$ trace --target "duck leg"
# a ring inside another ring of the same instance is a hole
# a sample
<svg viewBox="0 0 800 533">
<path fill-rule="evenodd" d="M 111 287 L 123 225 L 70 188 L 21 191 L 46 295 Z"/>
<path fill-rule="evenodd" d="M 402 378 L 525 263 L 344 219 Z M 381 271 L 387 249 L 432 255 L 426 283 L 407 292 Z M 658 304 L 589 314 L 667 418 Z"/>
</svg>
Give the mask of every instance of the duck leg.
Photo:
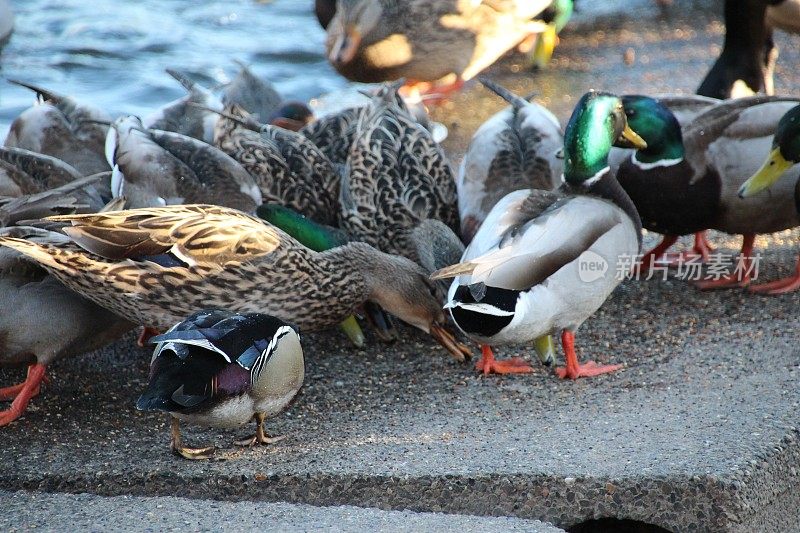
<svg viewBox="0 0 800 533">
<path fill-rule="evenodd" d="M 251 447 L 257 444 L 273 444 L 286 438 L 286 435 L 274 437 L 269 437 L 266 433 L 264 428 L 265 414 L 263 413 L 257 413 L 253 416 L 256 423 L 256 434 L 252 437 L 233 442 L 236 446 Z"/>
<path fill-rule="evenodd" d="M 140 334 L 137 340 L 137 346 L 145 348 L 150 338 L 161 333 L 157 329 L 146 326 L 143 326 Z"/>
<path fill-rule="evenodd" d="M 497 361 L 494 357 L 493 351 L 489 345 L 481 345 L 482 356 L 477 362 L 475 366 L 477 370 L 485 375 L 492 373 L 501 374 L 510 374 L 529 373 L 533 372 L 532 367 L 520 357 L 516 357 L 506 360 Z"/>
<path fill-rule="evenodd" d="M 702 262 L 707 263 L 711 254 L 714 250 L 706 236 L 706 231 L 701 231 L 694 234 L 694 242 L 691 253 L 688 251 L 675 254 L 666 254 L 671 266 L 677 267 L 681 264 L 695 259 L 700 256 Z"/>
<path fill-rule="evenodd" d="M 613 372 L 623 367 L 619 364 L 613 365 L 600 365 L 593 361 L 589 361 L 583 365 L 579 364 L 574 348 L 574 333 L 566 330 L 563 330 L 561 336 L 562 344 L 564 349 L 566 364 L 565 368 L 556 368 L 557 375 L 561 378 L 576 379 L 580 377 L 591 377 L 606 373 Z"/>
<path fill-rule="evenodd" d="M 750 282 L 753 271 L 753 260 L 752 256 L 755 234 L 745 234 L 743 238 L 742 246 L 734 272 L 723 276 L 718 279 L 697 282 L 696 285 L 700 290 L 706 290 L 735 287 L 746 287 Z"/>
<path fill-rule="evenodd" d="M 791 276 L 782 279 L 767 283 L 749 286 L 749 290 L 753 292 L 774 295 L 789 293 L 800 289 L 800 257 L 799 255 L 796 267 L 795 274 Z"/>
<path fill-rule="evenodd" d="M 183 446 L 180 432 L 179 421 L 177 418 L 170 416 L 171 428 L 171 448 L 174 453 L 188 460 L 200 460 L 209 459 L 214 456 L 216 449 L 214 446 L 202 448 L 191 448 Z"/>
<path fill-rule="evenodd" d="M 661 242 L 652 249 L 644 254 L 637 268 L 636 273 L 648 272 L 654 263 L 663 256 L 668 249 L 677 241 L 678 237 L 677 235 L 664 235 Z"/>
<path fill-rule="evenodd" d="M 31 398 L 35 396 L 39 393 L 41 384 L 45 377 L 46 365 L 38 364 L 29 365 L 26 381 L 19 385 L 3 389 L 4 392 L 19 388 L 15 396 L 9 409 L 0 412 L 0 427 L 7 425 L 21 416 L 24 412 Z"/>
<path fill-rule="evenodd" d="M 438 105 L 444 103 L 452 94 L 461 90 L 465 82 L 462 77 L 456 77 L 455 81 L 439 83 L 440 82 L 418 82 L 410 81 L 400 89 L 401 95 L 412 100 L 421 99 L 426 105 Z"/>
<path fill-rule="evenodd" d="M 26 385 L 28 379 L 29 379 L 32 368 L 32 365 L 28 365 L 26 381 L 21 383 L 0 389 L 0 401 L 10 401 L 15 399 L 15 398 L 22 390 Z M 40 388 L 41 383 L 36 385 L 31 397 L 39 396 Z M 49 383 L 49 380 L 45 374 L 41 380 L 45 383 Z"/>
</svg>

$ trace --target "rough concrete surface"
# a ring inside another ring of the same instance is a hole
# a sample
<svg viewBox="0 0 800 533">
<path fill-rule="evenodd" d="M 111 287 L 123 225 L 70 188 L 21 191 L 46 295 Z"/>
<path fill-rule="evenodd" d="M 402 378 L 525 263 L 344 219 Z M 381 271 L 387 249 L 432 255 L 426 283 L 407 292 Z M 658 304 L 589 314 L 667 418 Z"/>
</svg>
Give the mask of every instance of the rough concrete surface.
<svg viewBox="0 0 800 533">
<path fill-rule="evenodd" d="M 349 506 L 325 507 L 282 503 L 248 502 L 235 503 L 170 497 L 100 497 L 88 494 L 52 494 L 20 492 L 0 492 L 0 504 L 4 512 L 0 515 L 0 530 L 10 533 L 18 531 L 119 531 L 142 532 L 171 530 L 192 531 L 210 531 L 223 529 L 229 531 L 333 532 L 370 531 L 425 532 L 500 533 L 511 532 L 556 533 L 564 531 L 539 521 L 504 517 L 483 517 L 376 510 Z M 31 508 L 48 510 L 41 513 L 32 513 Z"/>
<path fill-rule="evenodd" d="M 135 412 L 132 404 L 147 380 L 148 352 L 134 347 L 131 337 L 107 350 L 53 365 L 50 383 L 21 420 L 0 431 L 0 488 L 115 495 L 170 496 L 224 500 L 256 500 L 539 519 L 573 531 L 618 531 L 619 523 L 588 523 L 602 517 L 633 520 L 675 531 L 800 531 L 799 441 L 800 359 L 797 316 L 800 293 L 764 298 L 739 290 L 699 293 L 687 282 L 673 279 L 625 282 L 576 336 L 580 357 L 625 364 L 625 369 L 612 375 L 564 383 L 543 368 L 527 376 L 485 378 L 456 363 L 421 334 L 408 329 L 401 343 L 385 347 L 370 337 L 366 349 L 356 351 L 336 332 L 303 336 L 307 355 L 307 384 L 293 408 L 268 424 L 270 431 L 290 437 L 270 447 L 239 451 L 229 444 L 238 434 L 186 427 L 189 444 L 217 443 L 222 460 L 198 464 L 179 460 L 168 452 L 168 427 L 163 417 Z M 564 121 L 577 98 L 589 88 L 628 92 L 693 92 L 719 50 L 723 32 L 717 15 L 676 2 L 670 19 L 613 20 L 601 27 L 571 31 L 563 37 L 552 70 L 532 75 L 510 60 L 491 68 L 490 74 L 521 94 L 532 91 Z M 446 147 L 457 161 L 476 126 L 503 104 L 485 90 L 473 86 L 435 113 L 451 130 Z M 792 273 L 799 239 L 796 231 L 757 239 L 757 249 L 763 253 L 761 279 L 768 280 Z M 779 92 L 800 86 L 800 38 L 780 35 L 781 54 L 775 81 Z M 734 253 L 739 239 L 712 233 L 712 240 L 723 252 Z M 0 380 L 4 384 L 20 379 L 23 371 L 2 370 Z M 530 347 L 500 349 L 498 354 L 531 356 Z M 622 56 L 630 47 L 636 59 L 627 67 Z"/>
</svg>

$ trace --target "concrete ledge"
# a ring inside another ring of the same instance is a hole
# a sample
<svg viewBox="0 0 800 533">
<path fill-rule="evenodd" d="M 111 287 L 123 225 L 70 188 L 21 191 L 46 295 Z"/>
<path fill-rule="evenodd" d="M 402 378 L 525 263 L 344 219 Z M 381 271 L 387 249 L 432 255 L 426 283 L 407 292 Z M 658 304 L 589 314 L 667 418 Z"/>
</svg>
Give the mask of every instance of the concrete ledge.
<svg viewBox="0 0 800 533">
<path fill-rule="evenodd" d="M 558 533 L 564 530 L 538 521 L 509 518 L 492 518 L 365 509 L 350 506 L 324 507 L 278 503 L 269 504 L 260 502 L 225 503 L 211 500 L 193 500 L 171 497 L 156 498 L 126 497 L 105 498 L 86 494 L 71 495 L 18 492 L 14 493 L 0 492 L 0 503 L 4 511 L 0 517 L 0 528 L 4 531 L 24 530 L 51 531 L 89 531 L 118 530 L 123 523 L 126 531 L 137 532 L 173 530 L 192 531 L 218 531 L 223 527 L 229 531 L 279 531 L 287 533 L 313 531 L 363 531 L 432 532 L 459 531 L 465 533 L 521 532 L 538 533 Z M 48 512 L 35 512 L 45 508 Z"/>
</svg>

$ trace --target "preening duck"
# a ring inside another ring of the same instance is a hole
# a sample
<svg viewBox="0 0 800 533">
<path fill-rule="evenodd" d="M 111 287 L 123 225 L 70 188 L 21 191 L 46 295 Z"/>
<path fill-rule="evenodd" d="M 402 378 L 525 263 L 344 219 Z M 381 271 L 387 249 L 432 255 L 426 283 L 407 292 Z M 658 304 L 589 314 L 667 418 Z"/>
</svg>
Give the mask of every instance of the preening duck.
<svg viewBox="0 0 800 533">
<path fill-rule="evenodd" d="M 183 205 L 95 214 L 52 217 L 46 221 L 66 223 L 62 233 L 53 232 L 52 238 L 36 241 L 0 236 L 0 243 L 31 257 L 74 290 L 132 322 L 164 330 L 199 308 L 222 308 L 241 313 L 260 312 L 276 316 L 309 331 L 329 328 L 343 320 L 368 299 L 402 320 L 434 336 L 457 358 L 463 361 L 465 348 L 457 344 L 452 335 L 443 327 L 444 319 L 435 287 L 427 280 L 427 273 L 408 259 L 380 252 L 365 243 L 353 243 L 320 253 L 313 252 L 280 230 L 242 212 L 217 206 Z"/>
<path fill-rule="evenodd" d="M 461 235 L 465 242 L 470 242 L 491 209 L 501 198 L 516 190 L 530 188 L 552 190 L 560 185 L 563 163 L 558 154 L 563 145 L 563 134 L 559 122 L 551 112 L 539 104 L 527 101 L 488 79 L 480 78 L 481 83 L 507 101 L 511 105 L 491 117 L 474 134 L 459 169 L 457 184 L 459 212 L 461 223 Z"/>
<path fill-rule="evenodd" d="M 290 325 L 277 318 L 258 313 L 238 314 L 222 310 L 214 309 L 196 312 L 163 334 L 150 338 L 150 343 L 157 343 L 151 362 L 150 379 L 146 390 L 136 402 L 137 409 L 146 411 L 155 410 L 169 413 L 171 422 L 171 448 L 177 454 L 188 459 L 207 459 L 214 455 L 215 447 L 191 448 L 183 446 L 179 428 L 180 421 L 222 428 L 235 428 L 253 420 L 257 423 L 254 437 L 235 442 L 241 446 L 275 443 L 283 437 L 267 437 L 264 428 L 265 419 L 282 411 L 298 393 L 304 381 L 304 356 L 298 332 Z"/>
<path fill-rule="evenodd" d="M 8 80 L 12 83 L 30 89 L 37 94 L 37 103 L 19 115 L 12 123 L 4 145 L 9 148 L 19 148 L 55 157 L 74 167 L 83 176 L 111 170 L 105 160 L 104 143 L 111 117 L 103 111 L 66 96 L 24 82 Z"/>
<path fill-rule="evenodd" d="M 128 207 L 153 207 L 184 203 L 207 203 L 225 206 L 251 213 L 261 202 L 261 193 L 254 180 L 246 170 L 235 160 L 215 147 L 189 136 L 161 130 L 146 129 L 136 116 L 122 116 L 112 123 L 106 142 L 106 155 L 113 170 L 111 182 L 113 196 L 126 198 Z"/>
<path fill-rule="evenodd" d="M 640 223 L 635 207 L 609 171 L 608 155 L 613 143 L 622 136 L 638 147 L 644 147 L 642 140 L 628 127 L 621 100 L 611 94 L 591 92 L 581 98 L 566 128 L 564 142 L 564 184 L 559 191 L 521 190 L 509 194 L 494 207 L 466 251 L 462 262 L 435 273 L 431 278 L 457 277 L 450 288 L 446 307 L 460 329 L 482 345 L 483 359 L 478 365 L 483 371 L 504 373 L 526 371 L 527 365 L 520 360 L 496 361 L 490 347 L 499 344 L 528 342 L 560 332 L 567 366 L 556 370 L 560 376 L 572 379 L 615 371 L 620 365 L 579 364 L 574 348 L 574 335 L 579 326 L 599 308 L 623 278 L 641 247 Z"/>
</svg>

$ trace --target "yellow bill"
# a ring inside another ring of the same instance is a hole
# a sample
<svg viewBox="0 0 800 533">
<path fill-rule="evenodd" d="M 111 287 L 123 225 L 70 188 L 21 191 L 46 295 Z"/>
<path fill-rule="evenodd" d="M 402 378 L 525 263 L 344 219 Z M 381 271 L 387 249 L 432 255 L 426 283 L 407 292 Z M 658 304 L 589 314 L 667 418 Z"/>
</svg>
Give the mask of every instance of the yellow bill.
<svg viewBox="0 0 800 533">
<path fill-rule="evenodd" d="M 351 315 L 339 324 L 340 329 L 345 333 L 353 344 L 355 346 L 359 348 L 363 347 L 365 343 L 365 337 L 358 323 L 353 315 Z"/>
<path fill-rule="evenodd" d="M 545 366 L 552 366 L 555 361 L 555 344 L 552 335 L 545 335 L 534 340 L 534 347 L 541 363 Z"/>
<path fill-rule="evenodd" d="M 626 124 L 625 128 L 620 136 L 632 144 L 634 148 L 639 149 L 643 149 L 647 148 L 647 143 L 634 131 Z"/>
<path fill-rule="evenodd" d="M 780 152 L 780 148 L 774 148 L 770 153 L 767 159 L 760 169 L 741 186 L 738 192 L 739 198 L 745 198 L 753 195 L 767 188 L 776 182 L 794 163 L 786 160 Z"/>
</svg>

